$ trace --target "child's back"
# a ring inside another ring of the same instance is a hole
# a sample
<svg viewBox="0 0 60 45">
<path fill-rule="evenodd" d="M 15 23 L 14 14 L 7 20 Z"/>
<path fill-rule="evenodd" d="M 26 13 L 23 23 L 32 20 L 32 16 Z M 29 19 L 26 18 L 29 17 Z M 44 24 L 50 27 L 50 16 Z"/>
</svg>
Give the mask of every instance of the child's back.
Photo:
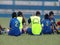
<svg viewBox="0 0 60 45">
<path fill-rule="evenodd" d="M 45 34 L 51 34 L 52 31 L 51 26 L 51 22 L 48 17 L 48 15 L 47 13 L 44 17 L 44 18 L 43 22 L 42 20 L 43 28 L 42 32 Z"/>
</svg>

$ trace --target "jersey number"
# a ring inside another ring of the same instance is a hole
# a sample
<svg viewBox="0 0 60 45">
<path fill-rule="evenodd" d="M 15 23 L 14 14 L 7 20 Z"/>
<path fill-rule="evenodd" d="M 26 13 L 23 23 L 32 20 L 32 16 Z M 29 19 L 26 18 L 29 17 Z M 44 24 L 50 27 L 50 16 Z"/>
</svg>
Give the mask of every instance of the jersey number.
<svg viewBox="0 0 60 45">
<path fill-rule="evenodd" d="M 18 21 L 15 22 L 15 27 L 18 27 Z"/>
</svg>

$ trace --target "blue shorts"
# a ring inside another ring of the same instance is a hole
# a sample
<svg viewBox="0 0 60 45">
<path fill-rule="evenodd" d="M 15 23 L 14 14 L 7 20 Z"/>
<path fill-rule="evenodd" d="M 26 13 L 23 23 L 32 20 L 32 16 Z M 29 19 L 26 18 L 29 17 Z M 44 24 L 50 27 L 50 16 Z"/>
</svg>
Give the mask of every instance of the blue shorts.
<svg viewBox="0 0 60 45">
<path fill-rule="evenodd" d="M 45 34 L 50 34 L 54 31 L 50 30 L 42 30 L 42 33 Z"/>
<path fill-rule="evenodd" d="M 10 30 L 8 33 L 8 35 L 13 36 L 17 36 L 21 35 L 21 32 L 16 30 Z"/>
<path fill-rule="evenodd" d="M 31 28 L 28 28 L 27 31 L 28 34 L 33 35 L 32 30 Z"/>
</svg>

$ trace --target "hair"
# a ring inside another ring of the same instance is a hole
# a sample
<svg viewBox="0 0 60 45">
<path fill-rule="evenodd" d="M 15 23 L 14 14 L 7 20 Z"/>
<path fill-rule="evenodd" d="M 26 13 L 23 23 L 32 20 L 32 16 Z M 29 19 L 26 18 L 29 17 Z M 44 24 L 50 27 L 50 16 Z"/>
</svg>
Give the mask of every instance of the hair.
<svg viewBox="0 0 60 45">
<path fill-rule="evenodd" d="M 47 14 L 45 14 L 44 17 L 44 19 L 49 19 L 49 15 Z"/>
<path fill-rule="evenodd" d="M 0 29 L 2 29 L 1 25 L 0 24 Z"/>
<path fill-rule="evenodd" d="M 20 10 L 18 13 L 18 16 L 22 16 L 23 18 L 23 14 Z"/>
<path fill-rule="evenodd" d="M 55 14 L 53 13 L 55 12 L 51 11 L 49 12 L 49 16 L 51 16 Z"/>
<path fill-rule="evenodd" d="M 12 18 L 17 17 L 16 12 L 13 12 L 12 14 Z"/>
<path fill-rule="evenodd" d="M 22 23 L 25 23 L 26 22 L 22 12 L 20 10 L 18 13 L 18 17 L 21 17 L 19 16 L 23 17 L 23 19 Z"/>
<path fill-rule="evenodd" d="M 40 11 L 36 11 L 36 16 L 39 16 L 40 15 Z"/>
</svg>

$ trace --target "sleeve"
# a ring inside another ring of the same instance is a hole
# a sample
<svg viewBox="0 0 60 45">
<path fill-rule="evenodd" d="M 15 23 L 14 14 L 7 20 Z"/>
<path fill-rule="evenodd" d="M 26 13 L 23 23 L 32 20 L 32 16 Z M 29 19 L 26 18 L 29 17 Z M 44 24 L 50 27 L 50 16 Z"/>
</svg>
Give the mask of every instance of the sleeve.
<svg viewBox="0 0 60 45">
<path fill-rule="evenodd" d="M 28 21 L 29 25 L 31 23 L 31 19 L 29 17 Z"/>
<path fill-rule="evenodd" d="M 54 17 L 53 19 L 53 21 L 52 25 L 56 26 L 56 21 Z"/>
<path fill-rule="evenodd" d="M 55 17 L 54 19 L 53 17 L 54 25 L 56 22 Z"/>
</svg>

